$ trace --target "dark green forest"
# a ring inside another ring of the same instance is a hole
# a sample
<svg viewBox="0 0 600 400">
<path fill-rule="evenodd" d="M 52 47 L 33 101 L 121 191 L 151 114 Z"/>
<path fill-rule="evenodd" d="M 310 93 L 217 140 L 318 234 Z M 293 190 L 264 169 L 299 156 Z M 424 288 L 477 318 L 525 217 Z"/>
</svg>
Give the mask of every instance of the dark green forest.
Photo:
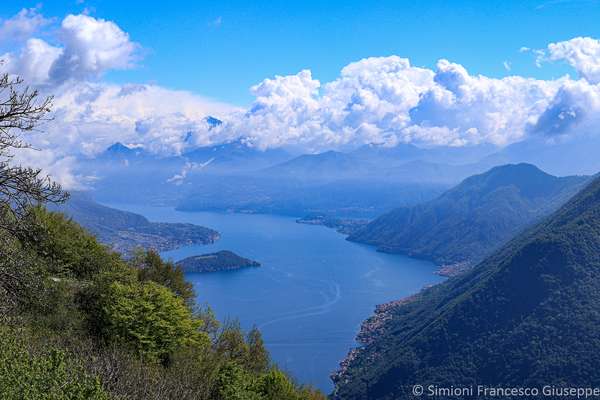
<svg viewBox="0 0 600 400">
<path fill-rule="evenodd" d="M 452 385 L 485 385 L 540 388 L 544 385 L 579 387 L 594 386 L 600 379 L 600 270 L 600 179 L 596 179 L 558 211 L 536 226 L 519 235 L 468 273 L 423 291 L 405 304 L 397 306 L 376 337 L 358 351 L 357 355 L 337 378 L 335 398 L 347 400 L 358 399 L 397 399 L 412 398 L 411 389 L 414 384 L 448 387 Z"/>
<path fill-rule="evenodd" d="M 531 164 L 517 164 L 496 167 L 484 173 L 470 177 L 434 200 L 411 207 L 402 207 L 383 215 L 350 235 L 349 240 L 376 245 L 380 251 L 405 254 L 432 260 L 439 263 L 477 262 L 509 240 L 523 229 L 555 210 L 581 189 L 589 179 L 588 177 L 557 177 L 547 174 Z"/>
</svg>

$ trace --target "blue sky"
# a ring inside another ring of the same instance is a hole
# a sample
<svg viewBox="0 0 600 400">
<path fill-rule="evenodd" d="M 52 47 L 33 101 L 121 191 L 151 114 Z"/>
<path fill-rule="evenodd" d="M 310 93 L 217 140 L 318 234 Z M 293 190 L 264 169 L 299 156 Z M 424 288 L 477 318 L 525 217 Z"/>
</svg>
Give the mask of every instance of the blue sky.
<svg viewBox="0 0 600 400">
<path fill-rule="evenodd" d="M 266 2 L 230 1 L 187 1 L 147 2 L 103 0 L 81 2 L 70 0 L 41 3 L 44 15 L 60 18 L 69 13 L 79 13 L 86 9 L 95 17 L 114 21 L 136 42 L 143 46 L 137 68 L 123 71 L 110 71 L 105 78 L 114 82 L 156 83 L 174 89 L 185 89 L 218 100 L 244 106 L 253 100 L 248 88 L 267 77 L 294 74 L 303 69 L 311 69 L 314 78 L 324 82 L 334 80 L 343 66 L 365 57 L 396 55 L 409 58 L 414 65 L 432 67 L 440 57 L 462 64 L 470 73 L 498 77 L 514 74 L 549 79 L 574 71 L 560 63 L 537 68 L 532 54 L 519 53 L 520 47 L 543 48 L 549 43 L 579 36 L 600 37 L 600 3 L 596 1 L 543 0 L 535 1 L 352 1 L 272 1 Z M 0 17 L 8 18 L 24 7 L 35 7 L 40 1 L 3 1 Z M 510 62 L 511 70 L 507 71 L 503 65 L 504 60 Z"/>
<path fill-rule="evenodd" d="M 408 142 L 420 146 L 465 146 L 492 145 L 500 147 L 530 139 L 559 143 L 597 135 L 600 122 L 600 6 L 599 1 L 563 0 L 509 1 L 321 2 L 152 2 L 73 0 L 65 1 L 2 3 L 0 18 L 0 73 L 14 74 L 55 99 L 53 118 L 38 146 L 53 150 L 52 163 L 69 163 L 69 157 L 93 157 L 117 141 L 162 155 L 180 154 L 195 148 L 238 140 L 260 149 L 282 147 L 303 152 L 352 149 L 367 143 L 390 146 Z M 214 129 L 204 119 L 211 114 L 225 123 Z"/>
</svg>

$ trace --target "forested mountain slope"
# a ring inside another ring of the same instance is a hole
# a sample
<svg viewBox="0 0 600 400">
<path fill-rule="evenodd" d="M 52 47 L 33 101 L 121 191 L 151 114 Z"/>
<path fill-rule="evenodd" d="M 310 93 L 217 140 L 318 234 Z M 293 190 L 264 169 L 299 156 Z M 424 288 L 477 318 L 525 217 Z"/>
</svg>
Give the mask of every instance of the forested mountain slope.
<svg viewBox="0 0 600 400">
<path fill-rule="evenodd" d="M 500 246 L 525 227 L 553 211 L 575 194 L 589 178 L 585 177 L 557 177 L 547 174 L 530 164 L 516 164 L 493 168 L 485 173 L 470 177 L 432 201 L 411 207 L 402 207 L 383 215 L 350 236 L 349 240 L 376 245 L 382 251 L 407 254 L 425 258 L 441 263 L 453 263 L 478 260 Z"/>
<path fill-rule="evenodd" d="M 336 378 L 336 399 L 397 399 L 412 398 L 411 389 L 414 384 L 448 387 L 452 385 L 493 385 L 540 388 L 544 385 L 579 387 L 592 386 L 600 380 L 600 263 L 600 179 L 595 179 L 592 183 L 551 216 L 509 242 L 501 249 L 476 266 L 471 272 L 424 291 L 390 311 L 390 317 L 368 344 L 355 354 Z"/>
</svg>

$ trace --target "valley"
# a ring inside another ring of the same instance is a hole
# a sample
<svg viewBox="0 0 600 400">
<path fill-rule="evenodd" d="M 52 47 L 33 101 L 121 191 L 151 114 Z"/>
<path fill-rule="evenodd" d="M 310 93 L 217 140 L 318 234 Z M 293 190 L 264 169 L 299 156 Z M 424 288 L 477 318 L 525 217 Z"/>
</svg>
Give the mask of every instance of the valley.
<svg viewBox="0 0 600 400">
<path fill-rule="evenodd" d="M 594 0 L 474 1 L 214 2 L 33 1 L 3 1 L 0 10 L 0 400 L 445 400 L 508 399 L 528 400 L 600 397 L 600 4 Z"/>
<path fill-rule="evenodd" d="M 564 380 L 576 386 L 597 378 L 596 355 L 584 349 L 598 340 L 597 319 L 599 278 L 597 269 L 600 246 L 599 226 L 600 194 L 600 180 L 596 179 L 548 218 L 517 236 L 466 274 L 420 292 L 408 301 L 394 304 L 367 323 L 371 333 L 363 336 L 363 346 L 357 351 L 352 352 L 336 377 L 336 389 L 333 397 L 337 399 L 361 399 L 372 397 L 383 399 L 412 398 L 411 388 L 415 381 L 423 384 L 450 385 L 459 378 L 472 383 L 482 379 L 490 385 L 541 387 L 549 382 Z M 366 378 L 371 384 L 367 388 L 361 383 Z"/>
<path fill-rule="evenodd" d="M 187 273 L 186 278 L 193 283 L 200 304 L 208 303 L 221 320 L 238 319 L 244 328 L 249 329 L 255 325 L 260 329 L 273 359 L 301 382 L 314 384 L 326 392 L 331 391 L 332 385 L 329 376 L 335 370 L 350 348 L 357 345 L 355 339 L 363 320 L 370 316 L 377 305 L 413 294 L 425 286 L 445 280 L 434 274 L 436 267 L 432 263 L 403 256 L 380 253 L 367 246 L 346 241 L 343 236 L 332 229 L 295 223 L 295 218 L 271 215 L 200 212 L 190 213 L 162 207 L 111 204 L 110 206 L 143 215 L 150 220 L 177 223 L 185 222 L 213 227 L 221 233 L 221 239 L 213 244 L 187 246 L 161 253 L 165 259 L 177 261 L 196 255 L 228 250 L 260 262 L 261 267 L 208 273 Z"/>
</svg>

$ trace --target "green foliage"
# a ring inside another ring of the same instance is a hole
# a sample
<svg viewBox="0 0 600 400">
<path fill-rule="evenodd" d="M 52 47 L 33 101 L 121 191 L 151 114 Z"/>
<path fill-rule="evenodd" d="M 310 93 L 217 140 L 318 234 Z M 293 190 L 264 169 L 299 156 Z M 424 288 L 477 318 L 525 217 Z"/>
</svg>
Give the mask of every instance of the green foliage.
<svg viewBox="0 0 600 400">
<path fill-rule="evenodd" d="M 139 281 L 152 281 L 167 287 L 184 300 L 189 306 L 193 305 L 195 296 L 192 284 L 186 281 L 182 269 L 169 261 L 166 262 L 161 259 L 159 254 L 155 250 L 137 252 L 131 262 L 131 265 L 137 268 Z"/>
<path fill-rule="evenodd" d="M 247 359 L 249 348 L 245 340 L 244 334 L 240 327 L 238 322 L 232 322 L 227 324 L 217 339 L 215 349 L 220 356 L 238 363 L 243 364 Z"/>
<path fill-rule="evenodd" d="M 281 371 L 275 368 L 259 375 L 253 375 L 245 369 L 237 364 L 230 362 L 225 365 L 220 369 L 215 390 L 215 400 L 307 400 L 314 399 L 325 400 L 325 397 L 309 389 L 298 389 L 294 383 Z"/>
<path fill-rule="evenodd" d="M 29 228 L 21 233 L 20 238 L 24 246 L 33 248 L 46 262 L 51 273 L 63 276 L 72 276 L 78 278 L 89 278 L 100 271 L 118 267 L 122 262 L 118 254 L 109 251 L 81 227 L 61 214 L 49 212 L 42 208 L 36 208 L 29 217 L 28 224 Z"/>
<path fill-rule="evenodd" d="M 85 373 L 81 365 L 71 358 L 63 351 L 55 348 L 51 348 L 34 354 L 27 347 L 27 336 L 25 332 L 11 330 L 0 326 L 0 398 L 7 400 L 39 399 L 92 400 L 106 400 L 110 398 L 102 388 L 100 380 Z"/>
<path fill-rule="evenodd" d="M 268 369 L 270 363 L 270 359 L 260 332 L 257 328 L 253 328 L 247 335 L 247 343 L 248 345 L 246 366 L 249 370 L 258 373 L 262 372 Z"/>
<path fill-rule="evenodd" d="M 298 394 L 294 385 L 284 373 L 274 367 L 267 373 L 260 376 L 256 384 L 257 391 L 260 393 L 262 398 L 266 400 L 295 400 L 299 398 Z"/>
<path fill-rule="evenodd" d="M 39 258 L 35 252 L 30 249 L 24 249 L 18 241 L 6 234 L 0 231 L 0 300 L 0 315 L 8 313 L 17 312 L 21 309 L 26 308 L 41 307 L 46 300 L 43 292 L 45 276 L 44 269 L 44 264 Z"/>
<path fill-rule="evenodd" d="M 213 400 L 217 398 L 265 399 L 323 399 L 313 389 L 298 387 L 283 374 L 278 375 L 270 369 L 269 357 L 259 332 L 254 329 L 246 335 L 237 323 L 220 326 L 209 307 L 193 309 L 193 294 L 180 269 L 163 260 L 154 252 L 140 254 L 128 262 L 99 243 L 78 225 L 61 215 L 38 208 L 33 210 L 17 239 L 0 238 L 0 294 L 6 300 L 0 306 L 0 329 L 7 329 L 6 321 L 24 331 L 37 332 L 35 340 L 27 338 L 28 349 L 15 350 L 15 344 L 0 342 L 7 351 L 0 354 L 0 398 L 103 399 L 107 398 L 144 399 Z"/>
<path fill-rule="evenodd" d="M 237 364 L 232 362 L 227 364 L 220 369 L 216 384 L 215 397 L 218 400 L 262 400 L 263 398 L 255 389 L 255 377 L 253 376 Z"/>
<path fill-rule="evenodd" d="M 208 335 L 200 330 L 202 321 L 193 318 L 192 313 L 182 300 L 167 288 L 154 282 L 147 282 L 125 285 L 115 282 L 109 288 L 102 302 L 103 319 L 105 323 L 104 334 L 109 340 L 127 343 L 134 347 L 139 353 L 152 359 L 165 360 L 169 354 L 181 346 L 195 346 L 204 347 L 209 345 Z"/>
</svg>

